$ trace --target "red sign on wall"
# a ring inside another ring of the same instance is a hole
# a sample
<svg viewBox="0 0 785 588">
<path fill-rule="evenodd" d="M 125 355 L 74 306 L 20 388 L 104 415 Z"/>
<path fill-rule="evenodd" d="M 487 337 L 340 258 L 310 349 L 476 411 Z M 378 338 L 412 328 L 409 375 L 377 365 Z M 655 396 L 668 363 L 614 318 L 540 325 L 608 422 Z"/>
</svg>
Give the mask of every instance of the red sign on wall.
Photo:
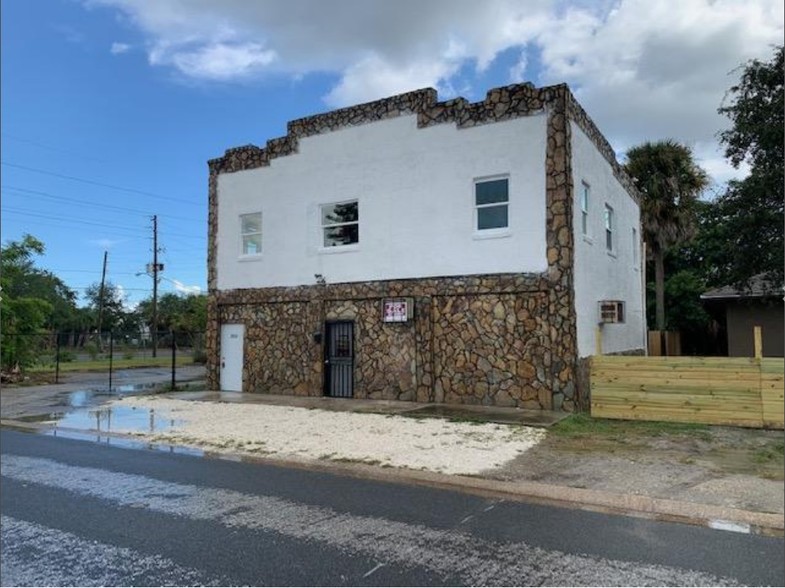
<svg viewBox="0 0 785 588">
<path fill-rule="evenodd" d="M 410 305 L 410 301 L 406 299 L 385 299 L 383 302 L 383 322 L 407 322 L 411 310 L 409 306 Z"/>
</svg>

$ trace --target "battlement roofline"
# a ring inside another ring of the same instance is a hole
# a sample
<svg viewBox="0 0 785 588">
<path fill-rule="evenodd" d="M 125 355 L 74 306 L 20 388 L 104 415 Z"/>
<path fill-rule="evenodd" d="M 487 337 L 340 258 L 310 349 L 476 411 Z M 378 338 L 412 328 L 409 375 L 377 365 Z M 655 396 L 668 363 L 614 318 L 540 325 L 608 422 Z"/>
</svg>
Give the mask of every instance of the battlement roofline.
<svg viewBox="0 0 785 588">
<path fill-rule="evenodd" d="M 472 103 L 461 96 L 439 103 L 437 91 L 432 88 L 425 88 L 382 99 L 293 120 L 288 123 L 286 136 L 270 139 L 263 148 L 252 144 L 227 149 L 223 156 L 208 161 L 210 174 L 228 173 L 268 166 L 272 159 L 297 153 L 300 138 L 322 134 L 350 127 L 407 115 L 417 115 L 417 128 L 425 128 L 436 124 L 453 123 L 460 129 L 533 115 L 544 111 L 548 106 L 565 111 L 568 118 L 576 123 L 593 143 L 611 166 L 616 177 L 635 201 L 639 203 L 640 197 L 634 183 L 616 159 L 614 150 L 576 99 L 566 84 L 561 84 L 536 88 L 531 82 L 489 89 L 484 100 Z"/>
</svg>

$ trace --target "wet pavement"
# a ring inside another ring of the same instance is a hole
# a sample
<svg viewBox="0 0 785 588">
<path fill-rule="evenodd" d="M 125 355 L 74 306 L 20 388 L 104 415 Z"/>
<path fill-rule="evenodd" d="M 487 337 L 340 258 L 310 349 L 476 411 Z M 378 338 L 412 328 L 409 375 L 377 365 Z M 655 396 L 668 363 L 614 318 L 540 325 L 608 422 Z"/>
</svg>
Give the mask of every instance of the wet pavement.
<svg viewBox="0 0 785 588">
<path fill-rule="evenodd" d="M 344 412 L 391 414 L 417 418 L 429 417 L 463 421 L 476 421 L 537 427 L 549 427 L 568 417 L 570 413 L 512 408 L 468 405 L 424 404 L 407 401 L 398 401 L 348 398 L 335 398 L 320 396 L 293 396 L 210 391 L 167 394 L 167 397 L 187 400 L 276 405 Z"/>
<path fill-rule="evenodd" d="M 608 500 L 607 504 L 614 504 L 623 498 L 653 501 L 671 498 L 683 501 L 685 512 L 709 508 L 749 509 L 749 514 L 780 513 L 776 529 L 782 533 L 782 490 L 781 474 L 770 480 L 702 464 L 707 451 L 717 444 L 686 437 L 671 436 L 658 440 L 648 449 L 619 438 L 608 448 L 600 447 L 593 452 L 570 450 L 563 438 L 549 437 L 549 443 L 539 445 L 487 479 L 489 484 L 498 479 L 511 492 L 525 492 L 536 497 L 539 486 L 546 484 L 548 497 L 559 487 L 565 492 L 603 493 L 611 490 L 616 497 Z M 1 391 L 3 427 L 34 429 L 46 435 L 88 440 L 113 446 L 214 456 L 213 449 L 190 449 L 169 444 L 163 438 L 181 422 L 161 408 L 120 406 L 109 403 L 123 397 L 149 395 L 169 381 L 166 374 L 146 373 L 127 379 L 137 383 L 116 385 L 111 391 L 73 383 L 55 386 L 23 387 Z M 238 404 L 263 404 L 342 412 L 373 413 L 413 417 L 419 420 L 430 418 L 547 427 L 565 418 L 567 414 L 481 406 L 426 405 L 410 402 L 269 395 L 201 391 L 155 394 L 173 399 Z M 732 431 L 752 437 L 748 443 L 770 443 L 771 432 Z M 696 444 L 705 443 L 708 449 L 699 451 L 700 463 L 691 447 Z M 223 458 L 238 457 L 238 452 L 221 450 Z M 658 512 L 647 502 L 640 510 L 647 512 Z M 462 484 L 478 483 L 474 478 L 449 483 Z M 754 527 L 768 528 L 772 524 L 752 522 Z M 713 428 L 710 435 L 715 438 L 721 429 Z M 711 493 L 700 490 L 711 483 Z M 579 498 L 592 504 L 593 496 Z"/>
<path fill-rule="evenodd" d="M 56 421 L 68 413 L 101 405 L 126 395 L 147 394 L 171 384 L 171 373 L 169 369 L 156 368 L 125 369 L 118 371 L 113 378 L 113 386 L 109 389 L 107 373 L 71 373 L 64 375 L 62 383 L 32 386 L 4 387 L 0 393 L 0 417 L 5 420 L 17 420 L 37 422 Z M 196 386 L 204 376 L 204 366 L 186 366 L 177 369 L 177 384 L 187 386 Z"/>
</svg>

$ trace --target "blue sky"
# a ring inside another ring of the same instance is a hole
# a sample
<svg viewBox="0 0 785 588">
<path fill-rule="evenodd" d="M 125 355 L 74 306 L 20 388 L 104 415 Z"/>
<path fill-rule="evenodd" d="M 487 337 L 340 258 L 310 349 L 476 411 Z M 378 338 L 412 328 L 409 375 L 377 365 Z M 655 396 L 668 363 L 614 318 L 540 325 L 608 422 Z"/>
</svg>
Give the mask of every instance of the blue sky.
<svg viewBox="0 0 785 588">
<path fill-rule="evenodd" d="M 489 88 L 523 80 L 541 84 L 567 82 L 620 155 L 634 143 L 671 137 L 688 143 L 718 184 L 744 172 L 729 168 L 716 144 L 716 133 L 726 122 L 715 113 L 727 88 L 737 79 L 732 69 L 751 58 L 768 59 L 784 32 L 781 1 L 582 1 L 445 0 L 384 2 L 371 0 L 256 2 L 241 0 L 7 0 L 2 3 L 2 241 L 15 240 L 27 232 L 44 241 L 47 251 L 37 264 L 54 272 L 76 291 L 100 280 L 103 251 L 109 251 L 108 278 L 123 288 L 131 305 L 151 295 L 152 279 L 139 274 L 152 259 L 151 215 L 159 215 L 160 260 L 165 264 L 161 292 L 206 290 L 207 160 L 232 147 L 283 135 L 288 120 L 425 86 L 437 87 L 441 98 L 481 99 Z"/>
</svg>

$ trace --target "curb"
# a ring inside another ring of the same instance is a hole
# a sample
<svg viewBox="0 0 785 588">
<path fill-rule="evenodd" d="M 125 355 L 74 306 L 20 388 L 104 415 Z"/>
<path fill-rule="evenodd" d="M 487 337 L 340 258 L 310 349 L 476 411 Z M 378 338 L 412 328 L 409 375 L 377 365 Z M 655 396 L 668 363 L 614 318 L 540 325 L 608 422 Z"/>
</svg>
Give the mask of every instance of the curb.
<svg viewBox="0 0 785 588">
<path fill-rule="evenodd" d="M 656 498 L 640 495 L 624 494 L 531 482 L 507 482 L 468 476 L 452 475 L 397 468 L 386 468 L 359 463 L 334 462 L 302 458 L 284 458 L 208 450 L 203 450 L 203 455 L 208 458 L 300 469 L 393 483 L 407 483 L 489 497 L 654 520 L 687 524 L 743 533 L 751 533 L 777 537 L 785 537 L 785 515 L 753 511 L 707 504 Z M 140 448 L 177 448 L 188 451 L 191 447 L 148 442 L 136 436 L 86 430 L 68 429 L 0 418 L 0 426 L 22 431 L 39 433 L 54 430 L 67 436 L 97 436 L 107 439 L 114 438 Z"/>
</svg>

